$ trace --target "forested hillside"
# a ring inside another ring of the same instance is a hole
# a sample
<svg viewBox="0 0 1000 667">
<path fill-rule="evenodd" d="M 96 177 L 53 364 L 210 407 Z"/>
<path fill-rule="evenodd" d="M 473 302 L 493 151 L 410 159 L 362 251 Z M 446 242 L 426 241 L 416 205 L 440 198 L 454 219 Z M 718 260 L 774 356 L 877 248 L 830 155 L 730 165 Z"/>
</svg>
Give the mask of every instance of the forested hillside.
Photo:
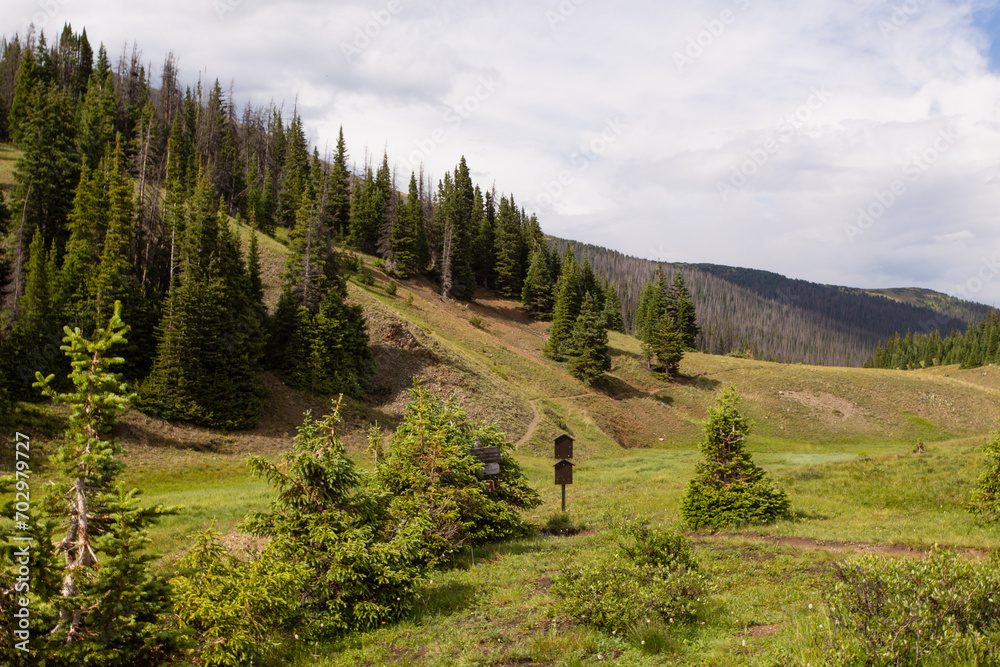
<svg viewBox="0 0 1000 667">
<path fill-rule="evenodd" d="M 952 331 L 964 332 L 970 320 L 978 320 L 990 312 L 989 308 L 924 290 L 924 301 L 912 303 L 858 289 L 815 284 L 765 271 L 706 264 L 663 263 L 668 278 L 681 271 L 695 304 L 699 327 L 698 350 L 714 354 L 741 353 L 760 359 L 790 363 L 860 366 L 873 356 L 878 343 L 898 333 L 939 331 L 944 338 Z M 606 275 L 618 285 L 627 331 L 635 329 L 635 313 L 643 285 L 654 278 L 657 262 L 633 257 L 604 248 L 561 239 L 552 239 L 557 248 L 572 247 L 577 257 L 589 259 L 596 272 Z M 932 302 L 926 292 L 938 298 Z"/>
</svg>

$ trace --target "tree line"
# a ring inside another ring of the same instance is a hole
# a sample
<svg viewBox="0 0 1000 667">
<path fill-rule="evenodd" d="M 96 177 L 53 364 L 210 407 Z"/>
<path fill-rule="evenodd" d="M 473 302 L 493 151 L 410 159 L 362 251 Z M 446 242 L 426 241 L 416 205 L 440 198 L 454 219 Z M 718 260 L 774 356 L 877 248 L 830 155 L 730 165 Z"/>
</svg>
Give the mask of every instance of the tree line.
<svg viewBox="0 0 1000 667">
<path fill-rule="evenodd" d="M 963 368 L 972 368 L 1000 362 L 1000 311 L 992 310 L 988 316 L 968 325 L 963 335 L 955 330 L 943 337 L 938 331 L 922 334 L 907 331 L 902 337 L 899 333 L 878 344 L 874 353 L 864 366 L 874 368 L 909 370 L 935 366 L 958 364 Z"/>
<path fill-rule="evenodd" d="M 771 272 L 707 264 L 664 263 L 630 256 L 614 250 L 562 239 L 550 239 L 558 249 L 572 248 L 577 256 L 590 262 L 596 272 L 612 281 L 619 290 L 625 329 L 630 334 L 639 332 L 639 304 L 645 286 L 654 280 L 659 266 L 669 283 L 677 273 L 682 272 L 694 304 L 699 329 L 695 348 L 709 354 L 734 354 L 768 361 L 824 365 L 861 366 L 873 355 L 877 345 L 900 331 L 937 330 L 945 338 L 953 331 L 965 331 L 969 320 L 980 316 L 985 308 L 961 301 L 961 308 L 937 309 L 909 304 L 856 289 L 817 284 L 788 278 Z"/>
</svg>

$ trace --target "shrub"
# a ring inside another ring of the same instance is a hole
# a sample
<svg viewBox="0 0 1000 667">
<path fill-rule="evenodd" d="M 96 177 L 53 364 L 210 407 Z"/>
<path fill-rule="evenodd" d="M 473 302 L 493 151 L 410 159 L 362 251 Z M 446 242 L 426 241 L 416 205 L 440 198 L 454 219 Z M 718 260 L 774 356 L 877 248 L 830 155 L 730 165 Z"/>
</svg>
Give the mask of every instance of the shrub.
<svg viewBox="0 0 1000 667">
<path fill-rule="evenodd" d="M 480 329 L 484 328 L 483 325 L 483 321 L 481 317 L 477 315 L 473 315 L 469 320 L 471 325 L 475 327 Z"/>
<path fill-rule="evenodd" d="M 649 526 L 645 523 L 627 522 L 616 530 L 624 541 L 619 543 L 619 553 L 589 564 L 564 566 L 554 580 L 552 590 L 561 597 L 559 609 L 569 616 L 594 627 L 617 632 L 656 622 L 671 623 L 694 617 L 706 587 L 706 577 L 700 573 L 683 536 L 679 532 Z M 649 538 L 648 545 L 641 544 L 642 538 Z"/>
<path fill-rule="evenodd" d="M 837 568 L 836 582 L 826 593 L 835 628 L 831 658 L 838 664 L 892 665 L 943 664 L 995 664 L 1000 657 L 1000 562 L 995 553 L 986 563 L 964 559 L 951 550 L 935 548 L 926 558 L 914 559 L 868 555 Z"/>
<path fill-rule="evenodd" d="M 995 432 L 990 440 L 983 449 L 985 460 L 985 469 L 978 479 L 976 487 L 973 491 L 969 509 L 975 513 L 981 514 L 994 521 L 1000 514 L 1000 432 Z"/>
<path fill-rule="evenodd" d="M 394 296 L 397 292 L 398 286 L 396 282 L 391 279 L 385 288 L 385 293 L 390 296 Z"/>
<path fill-rule="evenodd" d="M 589 525 L 584 522 L 576 522 L 569 513 L 560 511 L 552 514 L 547 520 L 540 532 L 547 534 L 563 536 L 574 535 L 589 528 Z"/>
<path fill-rule="evenodd" d="M 750 454 L 744 447 L 744 441 L 754 422 L 738 411 L 739 395 L 731 388 L 722 394 L 710 412 L 704 428 L 706 434 L 700 448 L 704 458 L 696 465 L 695 474 L 681 500 L 679 509 L 684 520 L 693 529 L 711 528 L 718 529 L 770 523 L 789 516 L 790 503 L 784 491 L 778 488 L 766 477 L 765 472 L 754 463 Z"/>
<path fill-rule="evenodd" d="M 182 573 L 171 580 L 175 593 L 175 615 L 180 627 L 193 631 L 198 644 L 192 656 L 200 664 L 208 666 L 230 666 L 261 664 L 282 644 L 281 628 L 298 617 L 302 611 L 298 592 L 309 577 L 308 569 L 302 564 L 286 561 L 272 546 L 246 562 L 230 555 L 218 540 L 218 534 L 210 530 L 195 535 L 195 545 L 177 564 Z"/>
<path fill-rule="evenodd" d="M 535 508 L 540 502 L 537 492 L 530 487 L 518 464 L 509 453 L 505 435 L 493 424 L 472 424 L 458 404 L 432 395 L 417 384 L 413 389 L 402 421 L 384 452 L 377 433 L 372 433 L 371 442 L 377 458 L 374 481 L 378 488 L 392 497 L 392 513 L 404 524 L 420 518 L 433 525 L 422 549 L 423 557 L 430 565 L 446 558 L 464 543 L 477 544 L 500 540 L 523 534 L 527 529 L 517 510 Z M 488 491 L 479 476 L 482 465 L 470 452 L 476 442 L 483 447 L 499 446 L 501 452 L 500 473 L 492 478 L 496 484 L 494 491 Z"/>
<path fill-rule="evenodd" d="M 354 274 L 354 278 L 357 283 L 364 286 L 373 286 L 375 283 L 375 278 L 373 273 L 367 269 L 362 267 L 358 272 Z"/>
</svg>

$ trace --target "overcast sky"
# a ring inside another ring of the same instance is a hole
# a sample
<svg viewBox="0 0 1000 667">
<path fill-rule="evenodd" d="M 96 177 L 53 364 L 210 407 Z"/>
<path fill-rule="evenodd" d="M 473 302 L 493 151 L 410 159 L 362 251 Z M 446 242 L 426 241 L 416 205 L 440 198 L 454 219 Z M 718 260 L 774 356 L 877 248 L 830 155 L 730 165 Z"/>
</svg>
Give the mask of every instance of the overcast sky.
<svg viewBox="0 0 1000 667">
<path fill-rule="evenodd" d="M 1000 304 L 1000 47 L 996 3 L 935 0 L 853 1 L 505 0 L 426 2 L 407 0 L 265 2 L 261 0 L 61 0 L 4 0 L 0 31 L 9 36 L 33 22 L 54 37 L 66 21 L 107 47 L 116 62 L 125 42 L 137 42 L 157 81 L 167 52 L 175 52 L 185 85 L 202 78 L 233 85 L 236 102 L 297 104 L 310 138 L 324 152 L 342 125 L 352 160 L 360 167 L 367 152 L 396 165 L 401 189 L 418 163 L 437 179 L 465 155 L 476 182 L 509 194 L 538 217 L 545 232 L 647 258 L 753 267 L 818 282 L 864 287 L 922 286 L 989 304 Z"/>
</svg>

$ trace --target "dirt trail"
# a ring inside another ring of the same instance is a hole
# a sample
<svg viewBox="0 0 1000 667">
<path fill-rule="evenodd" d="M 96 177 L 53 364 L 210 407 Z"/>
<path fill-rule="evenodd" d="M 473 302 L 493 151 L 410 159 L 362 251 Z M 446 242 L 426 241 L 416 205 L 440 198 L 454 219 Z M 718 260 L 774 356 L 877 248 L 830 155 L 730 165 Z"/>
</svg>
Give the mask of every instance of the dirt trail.
<svg viewBox="0 0 1000 667">
<path fill-rule="evenodd" d="M 514 445 L 515 450 L 519 448 L 529 440 L 533 434 L 540 420 L 540 414 L 536 406 L 534 399 L 528 401 L 533 413 L 533 417 L 527 428 L 526 432 Z"/>
<path fill-rule="evenodd" d="M 691 539 L 739 538 L 764 542 L 806 550 L 820 550 L 841 553 L 852 553 L 917 557 L 925 557 L 930 549 L 915 548 L 904 544 L 896 544 L 884 545 L 856 542 L 828 541 L 796 536 L 779 536 L 748 533 L 749 534 L 720 532 L 712 534 L 693 534 Z M 969 548 L 956 548 L 957 552 L 965 557 L 980 560 L 989 558 L 989 551 Z"/>
</svg>

